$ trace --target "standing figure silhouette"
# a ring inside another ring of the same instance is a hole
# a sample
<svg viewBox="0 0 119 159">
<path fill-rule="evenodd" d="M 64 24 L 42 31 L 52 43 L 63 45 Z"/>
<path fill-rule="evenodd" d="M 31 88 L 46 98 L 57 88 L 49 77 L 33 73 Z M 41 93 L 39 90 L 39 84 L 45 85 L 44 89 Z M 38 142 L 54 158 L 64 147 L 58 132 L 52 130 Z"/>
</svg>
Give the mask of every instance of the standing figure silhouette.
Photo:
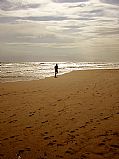
<svg viewBox="0 0 119 159">
<path fill-rule="evenodd" d="M 56 64 L 54 68 L 55 68 L 55 79 L 57 77 L 58 69 L 58 64 Z"/>
</svg>

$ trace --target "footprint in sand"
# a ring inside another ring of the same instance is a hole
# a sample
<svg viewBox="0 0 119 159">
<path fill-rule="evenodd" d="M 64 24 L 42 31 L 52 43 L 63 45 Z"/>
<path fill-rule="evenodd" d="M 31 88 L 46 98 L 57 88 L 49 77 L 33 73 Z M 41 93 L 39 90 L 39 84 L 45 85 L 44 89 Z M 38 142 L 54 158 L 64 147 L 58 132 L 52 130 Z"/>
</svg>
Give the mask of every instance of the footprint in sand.
<svg viewBox="0 0 119 159">
<path fill-rule="evenodd" d="M 0 154 L 0 157 L 3 157 L 1 159 L 4 157 L 4 154 Z"/>
<path fill-rule="evenodd" d="M 56 158 L 62 158 L 64 157 L 60 155 L 56 155 Z"/>
<path fill-rule="evenodd" d="M 29 117 L 33 116 L 36 112 L 36 111 L 32 112 L 29 112 Z"/>
<path fill-rule="evenodd" d="M 52 146 L 56 143 L 53 142 L 50 142 L 46 145 L 51 146 Z"/>
<path fill-rule="evenodd" d="M 26 129 L 32 128 L 32 126 L 26 126 Z"/>
<path fill-rule="evenodd" d="M 10 136 L 10 138 L 15 138 L 15 136 Z"/>
<path fill-rule="evenodd" d="M 31 151 L 31 148 L 28 147 L 24 149 L 27 151 Z"/>
<path fill-rule="evenodd" d="M 119 149 L 119 145 L 117 144 L 111 144 L 111 147 L 118 149 Z"/>
<path fill-rule="evenodd" d="M 90 119 L 91 124 L 93 121 L 93 119 Z"/>
<path fill-rule="evenodd" d="M 62 109 L 57 112 L 61 112 L 65 110 L 63 109 Z"/>
<path fill-rule="evenodd" d="M 16 114 L 14 114 L 10 116 L 10 118 L 16 116 Z"/>
<path fill-rule="evenodd" d="M 70 133 L 74 133 L 76 131 L 73 130 L 71 131 L 70 132 Z"/>
<path fill-rule="evenodd" d="M 105 146 L 105 144 L 106 143 L 102 142 L 97 145 L 99 146 Z"/>
<path fill-rule="evenodd" d="M 48 132 L 44 132 L 45 135 L 49 133 Z"/>
<path fill-rule="evenodd" d="M 44 121 L 40 122 L 43 124 L 48 122 L 48 120 Z"/>
<path fill-rule="evenodd" d="M 21 139 L 17 140 L 20 141 L 24 141 Z"/>
<path fill-rule="evenodd" d="M 86 159 L 87 158 L 85 154 L 82 154 L 80 158 L 81 159 Z"/>
<path fill-rule="evenodd" d="M 49 140 L 50 138 L 46 136 L 45 138 L 44 136 L 44 140 Z"/>
<path fill-rule="evenodd" d="M 102 156 L 106 153 L 100 152 L 94 152 L 94 154 Z"/>
<path fill-rule="evenodd" d="M 10 139 L 8 138 L 4 138 L 3 141 Z"/>
<path fill-rule="evenodd" d="M 80 126 L 80 128 L 85 128 L 86 125 L 82 125 L 84 126 Z"/>
<path fill-rule="evenodd" d="M 100 116 L 103 116 L 103 113 L 100 113 Z"/>
<path fill-rule="evenodd" d="M 74 117 L 69 120 L 74 120 L 75 118 Z"/>
<path fill-rule="evenodd" d="M 68 154 L 72 155 L 76 153 L 72 148 L 70 148 L 66 151 L 64 152 L 67 154 Z"/>
<path fill-rule="evenodd" d="M 87 109 L 90 110 L 94 110 L 91 108 Z"/>
<path fill-rule="evenodd" d="M 8 121 L 2 121 L 4 122 L 0 122 L 1 123 L 6 123 Z"/>
<path fill-rule="evenodd" d="M 8 123 L 13 123 L 17 122 L 17 120 L 13 120 Z"/>
<path fill-rule="evenodd" d="M 116 132 L 112 133 L 112 135 L 117 136 L 119 137 L 119 132 Z"/>
<path fill-rule="evenodd" d="M 57 101 L 60 102 L 58 101 L 62 101 L 62 99 L 58 99 Z"/>
<path fill-rule="evenodd" d="M 85 125 L 89 124 L 89 122 L 86 122 Z"/>
<path fill-rule="evenodd" d="M 57 147 L 63 146 L 65 145 L 59 143 L 58 142 Z"/>
<path fill-rule="evenodd" d="M 5 112 L 1 111 L 0 112 L 2 114 Z"/>
</svg>

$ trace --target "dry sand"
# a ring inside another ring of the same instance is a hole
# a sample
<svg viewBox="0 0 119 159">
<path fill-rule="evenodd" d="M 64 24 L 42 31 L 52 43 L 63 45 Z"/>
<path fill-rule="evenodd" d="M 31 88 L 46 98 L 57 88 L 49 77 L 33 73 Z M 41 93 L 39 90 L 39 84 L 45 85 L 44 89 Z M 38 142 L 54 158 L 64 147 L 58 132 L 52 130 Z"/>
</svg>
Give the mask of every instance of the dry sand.
<svg viewBox="0 0 119 159">
<path fill-rule="evenodd" d="M 59 158 L 68 159 L 119 159 L 119 70 L 94 70 L 90 71 L 75 71 L 71 73 L 60 76 L 57 78 L 52 77 L 44 80 L 24 82 L 0 83 L 0 159 L 38 159 L 61 159 Z"/>
</svg>

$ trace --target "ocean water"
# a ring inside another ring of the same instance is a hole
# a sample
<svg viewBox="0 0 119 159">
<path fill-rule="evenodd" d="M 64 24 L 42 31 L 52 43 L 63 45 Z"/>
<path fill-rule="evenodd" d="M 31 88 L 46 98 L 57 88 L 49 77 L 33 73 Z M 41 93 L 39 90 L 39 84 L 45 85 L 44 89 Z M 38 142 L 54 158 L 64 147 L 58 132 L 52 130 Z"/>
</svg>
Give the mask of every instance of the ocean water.
<svg viewBox="0 0 119 159">
<path fill-rule="evenodd" d="M 119 63 L 105 63 L 97 62 L 99 63 L 93 62 L 24 62 L 22 63 L 0 63 L 0 82 L 10 82 L 21 81 L 34 80 L 43 79 L 47 77 L 54 76 L 54 67 L 56 63 L 57 63 L 59 68 L 59 72 L 58 75 L 59 75 L 70 72 L 76 70 L 84 70 L 101 69 L 119 69 Z"/>
</svg>

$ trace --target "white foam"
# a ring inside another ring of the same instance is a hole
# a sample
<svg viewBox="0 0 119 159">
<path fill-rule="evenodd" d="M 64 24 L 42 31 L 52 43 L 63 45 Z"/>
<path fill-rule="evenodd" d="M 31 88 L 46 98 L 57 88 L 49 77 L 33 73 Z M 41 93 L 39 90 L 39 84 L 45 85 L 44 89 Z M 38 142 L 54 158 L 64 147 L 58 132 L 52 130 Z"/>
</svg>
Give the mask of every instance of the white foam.
<svg viewBox="0 0 119 159">
<path fill-rule="evenodd" d="M 42 79 L 46 77 L 54 76 L 54 67 L 56 63 L 58 63 L 59 69 L 59 73 L 60 75 L 66 73 L 70 72 L 74 70 L 83 70 L 100 69 L 119 69 L 119 63 L 107 63 L 97 62 L 99 63 L 93 62 L 26 62 L 22 63 L 1 63 L 0 81 L 1 82 L 11 82 L 18 81 L 31 80 L 35 80 Z"/>
</svg>

